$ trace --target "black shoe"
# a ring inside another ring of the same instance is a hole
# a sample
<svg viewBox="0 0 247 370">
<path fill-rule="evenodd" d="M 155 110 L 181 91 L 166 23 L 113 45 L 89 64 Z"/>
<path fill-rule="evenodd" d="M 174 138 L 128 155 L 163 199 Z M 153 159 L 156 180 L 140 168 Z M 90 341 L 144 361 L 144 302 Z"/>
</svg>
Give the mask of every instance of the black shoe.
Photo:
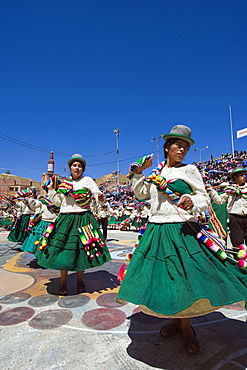
<svg viewBox="0 0 247 370">
<path fill-rule="evenodd" d="M 84 293 L 86 291 L 86 287 L 84 282 L 82 280 L 82 282 L 77 284 L 77 294 Z"/>
<path fill-rule="evenodd" d="M 58 294 L 63 296 L 67 296 L 67 286 L 65 285 L 60 285 L 59 288 Z"/>
</svg>

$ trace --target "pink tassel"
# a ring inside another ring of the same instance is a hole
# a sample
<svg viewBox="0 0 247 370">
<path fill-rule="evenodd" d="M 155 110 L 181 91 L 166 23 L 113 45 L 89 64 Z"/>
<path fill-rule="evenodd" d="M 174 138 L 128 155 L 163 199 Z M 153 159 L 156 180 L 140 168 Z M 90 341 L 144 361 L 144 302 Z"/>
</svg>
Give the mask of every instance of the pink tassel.
<svg viewBox="0 0 247 370">
<path fill-rule="evenodd" d="M 120 283 L 124 280 L 125 274 L 125 268 L 126 264 L 125 263 L 123 264 L 122 265 L 119 270 L 117 279 L 119 282 Z"/>
</svg>

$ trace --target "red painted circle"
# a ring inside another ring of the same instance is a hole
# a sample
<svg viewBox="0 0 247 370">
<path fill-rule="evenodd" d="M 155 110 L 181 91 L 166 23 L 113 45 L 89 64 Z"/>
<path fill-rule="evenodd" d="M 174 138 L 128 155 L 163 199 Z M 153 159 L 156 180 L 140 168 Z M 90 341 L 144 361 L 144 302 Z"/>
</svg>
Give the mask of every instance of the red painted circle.
<svg viewBox="0 0 247 370">
<path fill-rule="evenodd" d="M 94 329 L 99 330 L 107 330 L 118 327 L 119 326 L 124 323 L 125 319 L 126 321 L 126 316 L 124 312 L 120 310 L 112 308 L 98 308 L 100 309 L 96 309 L 85 312 L 82 318 L 82 322 L 87 326 Z"/>
<path fill-rule="evenodd" d="M 115 308 L 122 307 L 123 305 L 116 302 L 117 293 L 105 293 L 107 294 L 103 294 L 96 299 L 96 303 L 100 306 L 104 307 Z"/>
<path fill-rule="evenodd" d="M 132 312 L 132 314 L 134 314 L 142 312 L 139 307 L 139 306 L 135 308 Z"/>
<path fill-rule="evenodd" d="M 6 326 L 15 325 L 24 322 L 28 320 L 35 314 L 35 310 L 31 308 L 27 307 L 16 307 L 11 309 L 5 310 L 0 313 L 0 326 Z"/>
</svg>

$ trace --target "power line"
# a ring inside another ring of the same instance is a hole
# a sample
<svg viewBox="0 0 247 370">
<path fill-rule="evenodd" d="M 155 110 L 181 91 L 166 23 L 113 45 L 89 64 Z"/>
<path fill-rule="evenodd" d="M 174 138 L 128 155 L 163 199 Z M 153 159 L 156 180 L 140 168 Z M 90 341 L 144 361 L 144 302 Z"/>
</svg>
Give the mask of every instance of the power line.
<svg viewBox="0 0 247 370">
<path fill-rule="evenodd" d="M 120 160 L 118 161 L 121 162 L 122 162 L 134 159 L 135 160 L 136 160 L 146 155 L 147 154 L 141 154 L 143 155 L 133 157 Z M 109 162 L 102 163 L 92 164 L 87 164 L 87 168 L 89 166 L 95 166 L 109 164 L 116 163 L 116 161 L 113 161 Z"/>
<path fill-rule="evenodd" d="M 33 145 L 13 138 L 6 135 L 0 133 L 0 138 L 14 143 L 18 145 L 22 146 L 35 150 L 47 153 L 50 153 L 51 149 L 48 149 Z M 115 150 L 104 153 L 89 155 L 82 155 L 85 157 L 92 157 L 106 155 L 115 152 Z M 56 155 L 67 156 L 67 157 L 71 155 L 71 154 L 66 153 L 52 150 Z"/>
<path fill-rule="evenodd" d="M 0 170 L 15 170 L 32 171 L 39 172 L 43 170 L 45 169 L 43 168 L 38 168 L 36 167 L 35 169 L 29 168 L 13 168 L 5 167 L 7 168 L 2 167 Z M 92 164 L 87 164 L 87 167 L 94 166 L 104 165 L 111 164 L 115 163 L 115 161 L 112 161 L 108 162 Z M 118 161 L 122 162 L 132 160 L 136 160 L 142 157 L 147 154 L 143 154 L 139 156 L 123 159 Z M 64 167 L 58 167 L 56 168 L 63 169 L 64 169 Z"/>
<path fill-rule="evenodd" d="M 27 147 L 34 150 L 42 151 L 48 153 L 50 153 L 51 149 L 48 149 L 36 146 L 13 138 L 6 135 L 0 133 L 0 138 L 14 143 L 19 145 Z M 82 155 L 85 157 L 91 157 L 105 155 L 110 154 L 115 152 L 115 150 L 107 152 L 106 153 L 89 155 Z M 87 166 L 95 166 L 109 164 L 115 163 L 115 161 L 111 161 L 109 162 L 100 163 L 94 164 L 87 164 Z M 119 160 L 119 162 L 122 162 L 133 159 L 138 159 L 146 154 L 138 156 Z M 70 156 L 71 154 L 60 152 L 54 151 L 53 149 L 54 154 L 64 156 Z M 24 170 L 33 170 L 31 169 L 21 169 Z"/>
</svg>

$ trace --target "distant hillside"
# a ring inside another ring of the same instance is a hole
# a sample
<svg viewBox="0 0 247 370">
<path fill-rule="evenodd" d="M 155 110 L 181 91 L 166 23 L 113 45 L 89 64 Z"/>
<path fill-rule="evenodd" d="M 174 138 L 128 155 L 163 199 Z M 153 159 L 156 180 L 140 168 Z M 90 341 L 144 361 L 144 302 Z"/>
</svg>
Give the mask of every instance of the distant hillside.
<svg viewBox="0 0 247 370">
<path fill-rule="evenodd" d="M 106 182 L 107 180 L 112 184 L 116 183 L 116 179 L 114 178 L 112 173 L 109 174 L 105 175 L 95 180 L 95 181 L 99 187 L 100 183 L 101 184 Z M 126 175 L 119 174 L 119 183 L 121 184 L 130 182 Z"/>
</svg>

